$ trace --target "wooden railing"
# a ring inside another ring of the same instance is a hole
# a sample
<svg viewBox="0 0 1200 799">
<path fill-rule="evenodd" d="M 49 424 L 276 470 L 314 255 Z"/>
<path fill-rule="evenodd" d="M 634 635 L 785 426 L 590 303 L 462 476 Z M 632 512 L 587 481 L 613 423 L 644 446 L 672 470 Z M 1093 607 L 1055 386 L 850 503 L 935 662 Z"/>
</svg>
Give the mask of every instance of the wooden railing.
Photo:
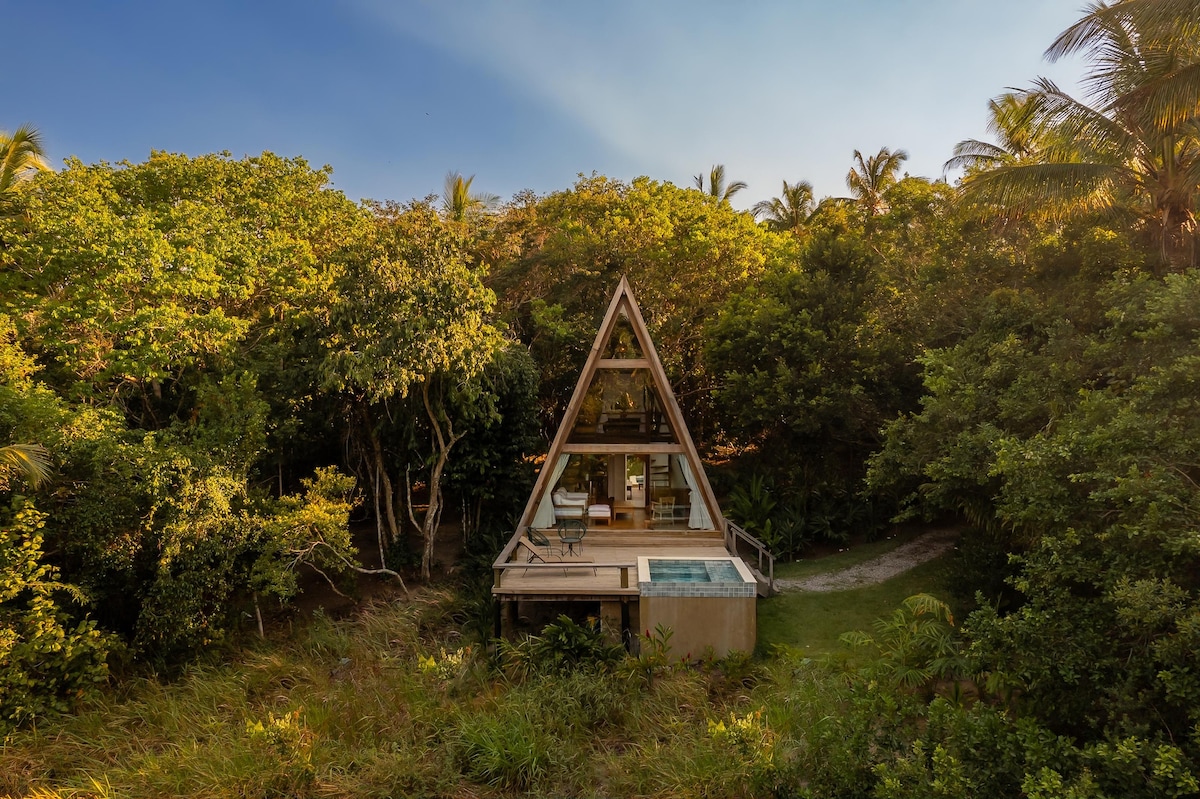
<svg viewBox="0 0 1200 799">
<path fill-rule="evenodd" d="M 725 519 L 725 544 L 730 553 L 741 557 L 738 548 L 738 542 L 742 541 L 757 551 L 757 571 L 767 578 L 769 590 L 774 593 L 774 557 L 766 545 L 735 524 Z M 764 561 L 767 566 L 764 570 Z"/>
<path fill-rule="evenodd" d="M 498 588 L 502 586 L 506 572 L 519 569 L 523 572 L 530 570 L 536 572 L 544 570 L 583 569 L 619 569 L 619 589 L 631 589 L 635 593 L 637 589 L 637 563 L 624 561 L 598 562 L 579 560 L 559 561 L 526 563 L 522 562 L 497 562 L 493 564 L 494 587 Z"/>
</svg>

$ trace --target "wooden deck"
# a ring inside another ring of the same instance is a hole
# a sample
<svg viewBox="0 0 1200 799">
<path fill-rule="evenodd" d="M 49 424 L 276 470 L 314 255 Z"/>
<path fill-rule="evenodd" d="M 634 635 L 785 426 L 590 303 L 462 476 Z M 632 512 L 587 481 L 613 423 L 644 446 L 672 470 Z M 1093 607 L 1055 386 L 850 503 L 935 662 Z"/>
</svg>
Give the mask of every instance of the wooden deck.
<svg viewBox="0 0 1200 799">
<path fill-rule="evenodd" d="M 637 560 L 639 556 L 670 557 L 728 557 L 722 532 L 688 530 L 684 524 L 660 525 L 660 529 L 645 529 L 643 518 L 632 518 L 589 527 L 578 559 L 565 558 L 565 562 L 525 563 L 525 550 L 516 548 L 517 535 L 511 540 L 494 567 L 493 595 L 505 600 L 563 601 L 568 600 L 607 600 L 638 595 Z M 557 543 L 553 531 L 546 532 Z"/>
</svg>

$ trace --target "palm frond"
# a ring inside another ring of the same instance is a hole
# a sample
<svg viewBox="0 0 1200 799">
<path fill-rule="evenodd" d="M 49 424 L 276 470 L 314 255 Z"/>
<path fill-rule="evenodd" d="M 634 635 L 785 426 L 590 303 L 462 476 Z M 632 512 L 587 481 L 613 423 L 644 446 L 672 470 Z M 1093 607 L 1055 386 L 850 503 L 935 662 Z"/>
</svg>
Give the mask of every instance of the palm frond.
<svg viewBox="0 0 1200 799">
<path fill-rule="evenodd" d="M 1045 118 L 1043 102 L 1040 93 L 1027 90 L 1010 90 L 988 102 L 989 114 L 988 131 L 999 140 L 999 147 L 1018 160 L 1035 156 L 1045 145 L 1050 137 L 1050 130 Z"/>
<path fill-rule="evenodd" d="M 726 185 L 725 167 L 721 164 L 716 164 L 711 167 L 709 175 L 707 192 L 705 188 L 704 176 L 702 173 L 694 177 L 694 184 L 697 188 L 722 201 L 727 201 L 736 193 L 748 187 L 744 181 L 735 181 Z"/>
<path fill-rule="evenodd" d="M 1106 34 L 1111 24 L 1105 17 L 1105 12 L 1110 11 L 1110 7 L 1102 2 L 1092 2 L 1085 9 L 1086 15 L 1061 33 L 1044 53 L 1044 57 L 1052 62 L 1071 55 L 1085 52 L 1092 48 L 1097 40 Z"/>
<path fill-rule="evenodd" d="M 1116 197 L 1115 186 L 1124 175 L 1121 167 L 1106 164 L 1084 163 L 1040 163 L 1008 166 L 967 176 L 962 182 L 963 196 L 968 205 L 1000 214 L 1015 212 L 1028 213 L 1042 210 L 1064 212 L 1071 210 L 1092 211 L 1111 209 Z"/>
<path fill-rule="evenodd" d="M 721 199 L 728 200 L 735 194 L 749 187 L 745 181 L 738 180 L 728 184 L 721 193 Z"/>
<path fill-rule="evenodd" d="M 1085 51 L 1091 38 L 1097 37 L 1117 24 L 1136 30 L 1140 39 L 1153 43 L 1172 42 L 1178 47 L 1197 47 L 1200 42 L 1200 0 L 1122 0 L 1116 3 L 1093 3 L 1088 7 L 1086 16 L 1058 37 L 1046 53 L 1047 58 L 1054 60 L 1069 55 Z"/>
<path fill-rule="evenodd" d="M 490 210 L 498 204 L 500 199 L 497 195 L 486 193 L 472 193 L 471 188 L 475 175 L 465 178 L 459 172 L 451 171 L 446 174 L 442 202 L 443 212 L 452 220 L 463 221 L 469 216 Z"/>
<path fill-rule="evenodd" d="M 993 144 L 973 139 L 967 139 L 956 144 L 953 150 L 953 156 L 944 163 L 943 170 L 947 170 L 982 165 L 1000 165 L 1012 160 L 1014 156 L 1003 148 Z"/>
<path fill-rule="evenodd" d="M 773 198 L 770 200 L 765 200 L 757 202 L 751 209 L 752 215 L 756 217 L 767 217 L 775 220 L 785 212 L 783 204 L 779 198 Z"/>
<path fill-rule="evenodd" d="M 1155 79 L 1117 98 L 1111 105 L 1112 110 L 1119 115 L 1129 115 L 1145 109 L 1142 113 L 1148 114 L 1149 121 L 1156 129 L 1170 130 L 1197 118 L 1200 107 L 1200 63 L 1194 63 Z"/>
<path fill-rule="evenodd" d="M 896 174 L 904 161 L 908 159 L 908 153 L 903 150 L 892 151 L 883 146 L 876 155 L 864 158 L 859 150 L 853 151 L 856 164 L 847 175 L 846 182 L 851 192 L 869 216 L 885 212 L 887 205 L 883 198 L 884 191 L 897 182 Z"/>
<path fill-rule="evenodd" d="M 1119 159 L 1127 156 L 1131 151 L 1139 148 L 1141 139 L 1136 132 L 1117 120 L 1063 92 L 1053 81 L 1039 77 L 1034 83 L 1041 109 L 1039 113 L 1040 119 L 1059 134 L 1059 142 L 1071 142 L 1073 148 L 1077 144 L 1085 144 L 1094 155 L 1106 155 Z"/>
<path fill-rule="evenodd" d="M 34 128 L 28 125 L 21 125 L 11 135 L 0 130 L 0 193 L 7 192 L 18 182 L 29 178 L 34 172 L 52 170 L 46 160 L 41 134 Z"/>
<path fill-rule="evenodd" d="M 1200 3 L 1195 0 L 1125 0 L 1113 4 L 1093 3 L 1084 17 L 1061 34 L 1046 52 L 1047 59 L 1054 60 L 1070 55 L 1081 55 L 1093 65 L 1082 79 L 1088 97 L 1105 107 L 1114 106 L 1125 94 L 1195 62 L 1200 54 Z"/>
<path fill-rule="evenodd" d="M 852 156 L 854 163 L 846 178 L 846 183 L 847 187 L 852 193 L 861 190 L 863 187 L 864 176 L 869 172 L 864 158 L 860 151 L 855 149 Z"/>
<path fill-rule="evenodd" d="M 810 182 L 803 180 L 791 185 L 784 179 L 780 196 L 757 203 L 752 207 L 752 214 L 756 217 L 763 217 L 772 230 L 790 230 L 798 234 L 802 232 L 809 218 L 814 212 L 813 186 Z"/>
<path fill-rule="evenodd" d="M 31 485 L 35 487 L 50 477 L 52 467 L 52 461 L 49 453 L 44 447 L 34 444 L 13 444 L 0 447 L 0 464 L 14 469 Z"/>
<path fill-rule="evenodd" d="M 954 622 L 952 613 L 948 605 L 944 602 L 931 595 L 922 593 L 910 596 L 903 600 L 902 605 L 914 616 L 932 616 L 935 620 L 944 621 L 953 627 Z"/>
</svg>

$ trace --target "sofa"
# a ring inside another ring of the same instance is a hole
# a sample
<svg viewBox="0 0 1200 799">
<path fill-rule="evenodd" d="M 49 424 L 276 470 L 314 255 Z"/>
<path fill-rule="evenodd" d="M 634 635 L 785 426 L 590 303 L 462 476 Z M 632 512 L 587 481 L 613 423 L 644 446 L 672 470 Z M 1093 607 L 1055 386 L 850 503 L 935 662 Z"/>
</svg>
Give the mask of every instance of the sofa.
<svg viewBox="0 0 1200 799">
<path fill-rule="evenodd" d="M 570 492 L 561 487 L 552 492 L 552 500 L 556 520 L 567 518 L 583 518 L 588 505 L 589 495 L 585 492 Z"/>
</svg>

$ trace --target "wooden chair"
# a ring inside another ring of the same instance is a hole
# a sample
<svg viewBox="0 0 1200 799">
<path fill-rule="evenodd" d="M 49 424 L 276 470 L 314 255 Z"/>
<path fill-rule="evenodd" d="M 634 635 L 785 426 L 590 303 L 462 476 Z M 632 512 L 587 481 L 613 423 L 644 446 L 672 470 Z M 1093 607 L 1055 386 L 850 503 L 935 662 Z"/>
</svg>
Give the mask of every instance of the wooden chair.
<svg viewBox="0 0 1200 799">
<path fill-rule="evenodd" d="M 666 521 L 673 524 L 674 522 L 675 496 L 665 496 L 655 500 L 652 504 L 652 517 L 651 522 Z"/>
</svg>

